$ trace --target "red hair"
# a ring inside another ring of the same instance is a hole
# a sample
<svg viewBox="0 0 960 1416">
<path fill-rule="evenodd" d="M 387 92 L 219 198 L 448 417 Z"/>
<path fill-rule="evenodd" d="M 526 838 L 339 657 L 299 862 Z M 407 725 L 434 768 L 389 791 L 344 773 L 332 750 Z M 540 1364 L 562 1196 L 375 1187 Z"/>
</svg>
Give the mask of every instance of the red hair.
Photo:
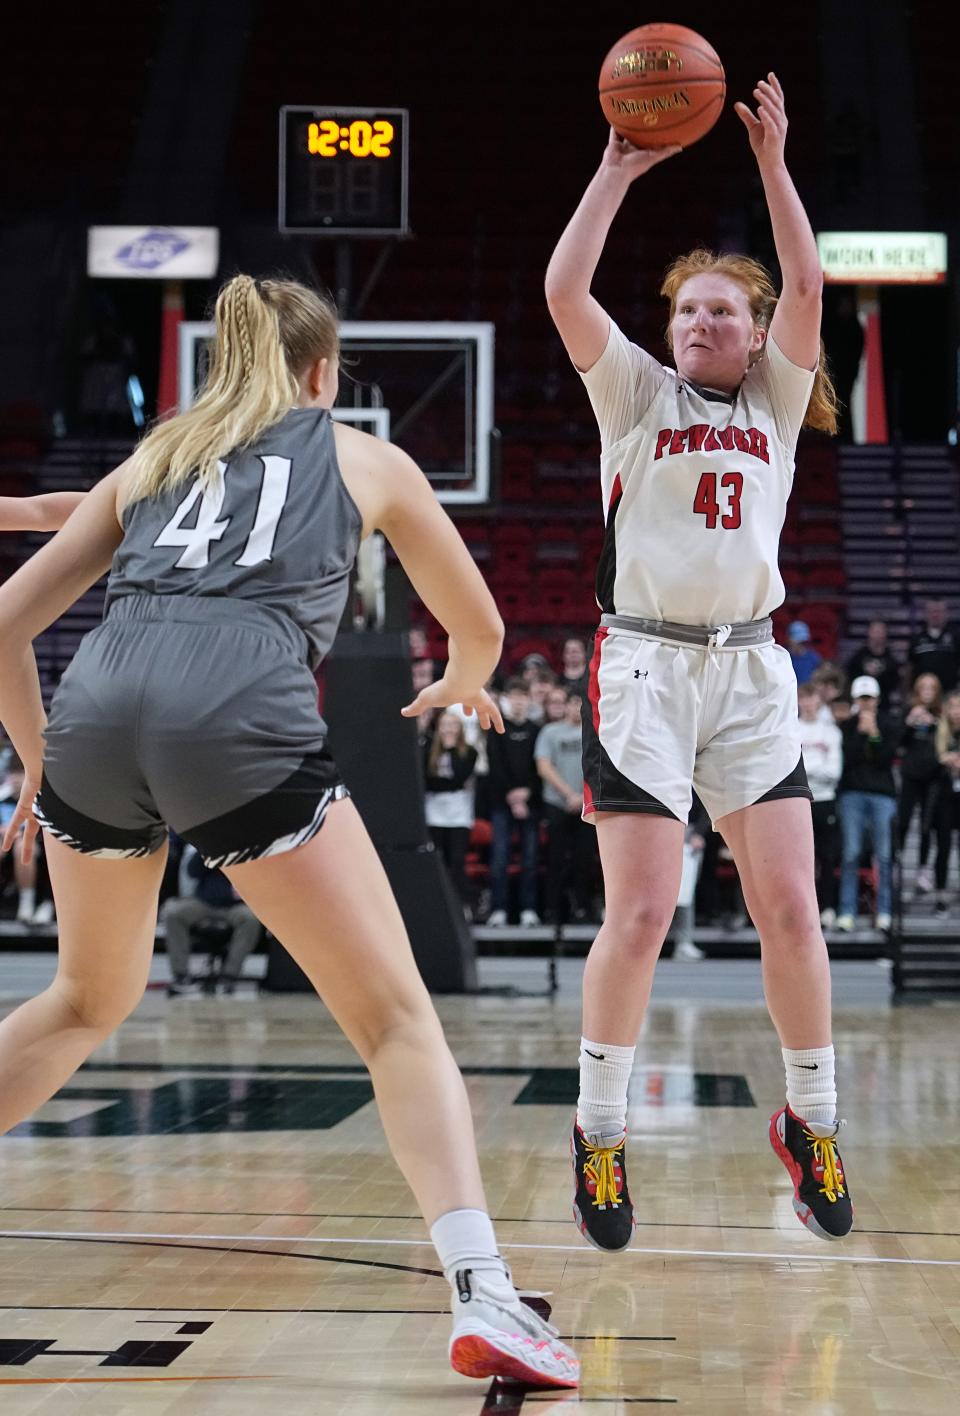
<svg viewBox="0 0 960 1416">
<path fill-rule="evenodd" d="M 667 269 L 659 293 L 671 302 L 666 342 L 672 347 L 671 327 L 674 318 L 678 293 L 687 280 L 698 274 L 713 273 L 724 275 L 735 281 L 744 292 L 755 324 L 768 332 L 778 298 L 770 273 L 756 260 L 741 254 L 717 254 L 704 248 L 699 248 L 686 255 L 676 258 Z M 828 371 L 824 348 L 821 340 L 819 362 L 803 426 L 834 434 L 837 430 L 838 400 Z M 752 364 L 762 357 L 762 349 L 751 358 Z"/>
</svg>

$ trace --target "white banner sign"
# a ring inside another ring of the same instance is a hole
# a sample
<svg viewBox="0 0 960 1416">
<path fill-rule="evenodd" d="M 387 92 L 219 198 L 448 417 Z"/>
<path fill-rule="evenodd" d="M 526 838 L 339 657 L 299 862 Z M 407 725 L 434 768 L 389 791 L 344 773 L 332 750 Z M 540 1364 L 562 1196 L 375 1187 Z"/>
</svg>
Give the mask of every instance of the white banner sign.
<svg viewBox="0 0 960 1416">
<path fill-rule="evenodd" d="M 219 233 L 217 228 L 193 227 L 142 226 L 94 226 L 88 230 L 88 276 L 97 277 L 155 279 L 208 278 L 216 274 L 219 257 Z"/>
<path fill-rule="evenodd" d="M 941 283 L 945 281 L 947 268 L 947 239 L 944 233 L 916 232 L 827 232 L 816 236 L 825 282 L 830 283 L 889 283 L 894 284 Z"/>
</svg>

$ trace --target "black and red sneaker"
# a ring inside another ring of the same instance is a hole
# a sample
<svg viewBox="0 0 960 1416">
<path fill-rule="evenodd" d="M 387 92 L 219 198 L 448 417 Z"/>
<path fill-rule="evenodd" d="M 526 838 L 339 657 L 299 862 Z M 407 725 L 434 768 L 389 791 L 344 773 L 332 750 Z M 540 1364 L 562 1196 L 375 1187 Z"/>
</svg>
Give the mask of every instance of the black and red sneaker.
<svg viewBox="0 0 960 1416">
<path fill-rule="evenodd" d="M 585 1135 L 575 1121 L 571 1141 L 571 1153 L 575 1177 L 574 1218 L 581 1232 L 594 1247 L 608 1252 L 626 1249 L 632 1240 L 635 1224 L 627 1184 L 625 1160 L 625 1131 L 612 1135 L 589 1133 Z"/>
<path fill-rule="evenodd" d="M 793 1207 L 800 1221 L 817 1236 L 826 1240 L 837 1240 L 847 1235 L 853 1227 L 853 1208 L 836 1139 L 841 1122 L 830 1126 L 807 1122 L 796 1116 L 788 1105 L 772 1116 L 769 1129 L 771 1145 L 785 1166 L 794 1184 Z"/>
</svg>

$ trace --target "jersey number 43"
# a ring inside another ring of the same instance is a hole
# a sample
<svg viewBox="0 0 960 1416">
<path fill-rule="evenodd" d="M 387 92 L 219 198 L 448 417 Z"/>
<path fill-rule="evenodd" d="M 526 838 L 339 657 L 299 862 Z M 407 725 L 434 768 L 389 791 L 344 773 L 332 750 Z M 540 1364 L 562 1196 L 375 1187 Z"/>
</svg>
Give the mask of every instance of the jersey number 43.
<svg viewBox="0 0 960 1416">
<path fill-rule="evenodd" d="M 706 516 L 706 529 L 716 529 L 719 524 L 724 529 L 736 530 L 741 526 L 741 497 L 743 485 L 743 475 L 732 471 L 721 475 L 719 479 L 720 491 L 726 493 L 726 508 L 722 510 L 718 497 L 718 477 L 716 472 L 706 472 L 702 474 L 693 501 L 693 513 Z"/>
</svg>

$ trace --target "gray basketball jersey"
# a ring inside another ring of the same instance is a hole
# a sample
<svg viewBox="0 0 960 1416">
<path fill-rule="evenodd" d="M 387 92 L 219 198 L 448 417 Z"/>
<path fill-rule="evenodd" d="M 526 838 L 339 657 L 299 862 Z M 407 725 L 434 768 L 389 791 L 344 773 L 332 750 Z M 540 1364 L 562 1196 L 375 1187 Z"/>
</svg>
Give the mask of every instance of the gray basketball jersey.
<svg viewBox="0 0 960 1416">
<path fill-rule="evenodd" d="M 310 666 L 315 668 L 333 643 L 348 595 L 349 577 L 363 528 L 361 514 L 344 485 L 337 458 L 332 422 L 328 409 L 295 408 L 262 434 L 256 444 L 230 454 L 220 463 L 221 475 L 217 487 L 202 494 L 196 475 L 170 493 L 134 502 L 123 513 L 124 536 L 114 558 L 107 591 L 107 606 L 130 594 L 200 596 L 254 601 L 287 614 L 307 635 Z"/>
</svg>

